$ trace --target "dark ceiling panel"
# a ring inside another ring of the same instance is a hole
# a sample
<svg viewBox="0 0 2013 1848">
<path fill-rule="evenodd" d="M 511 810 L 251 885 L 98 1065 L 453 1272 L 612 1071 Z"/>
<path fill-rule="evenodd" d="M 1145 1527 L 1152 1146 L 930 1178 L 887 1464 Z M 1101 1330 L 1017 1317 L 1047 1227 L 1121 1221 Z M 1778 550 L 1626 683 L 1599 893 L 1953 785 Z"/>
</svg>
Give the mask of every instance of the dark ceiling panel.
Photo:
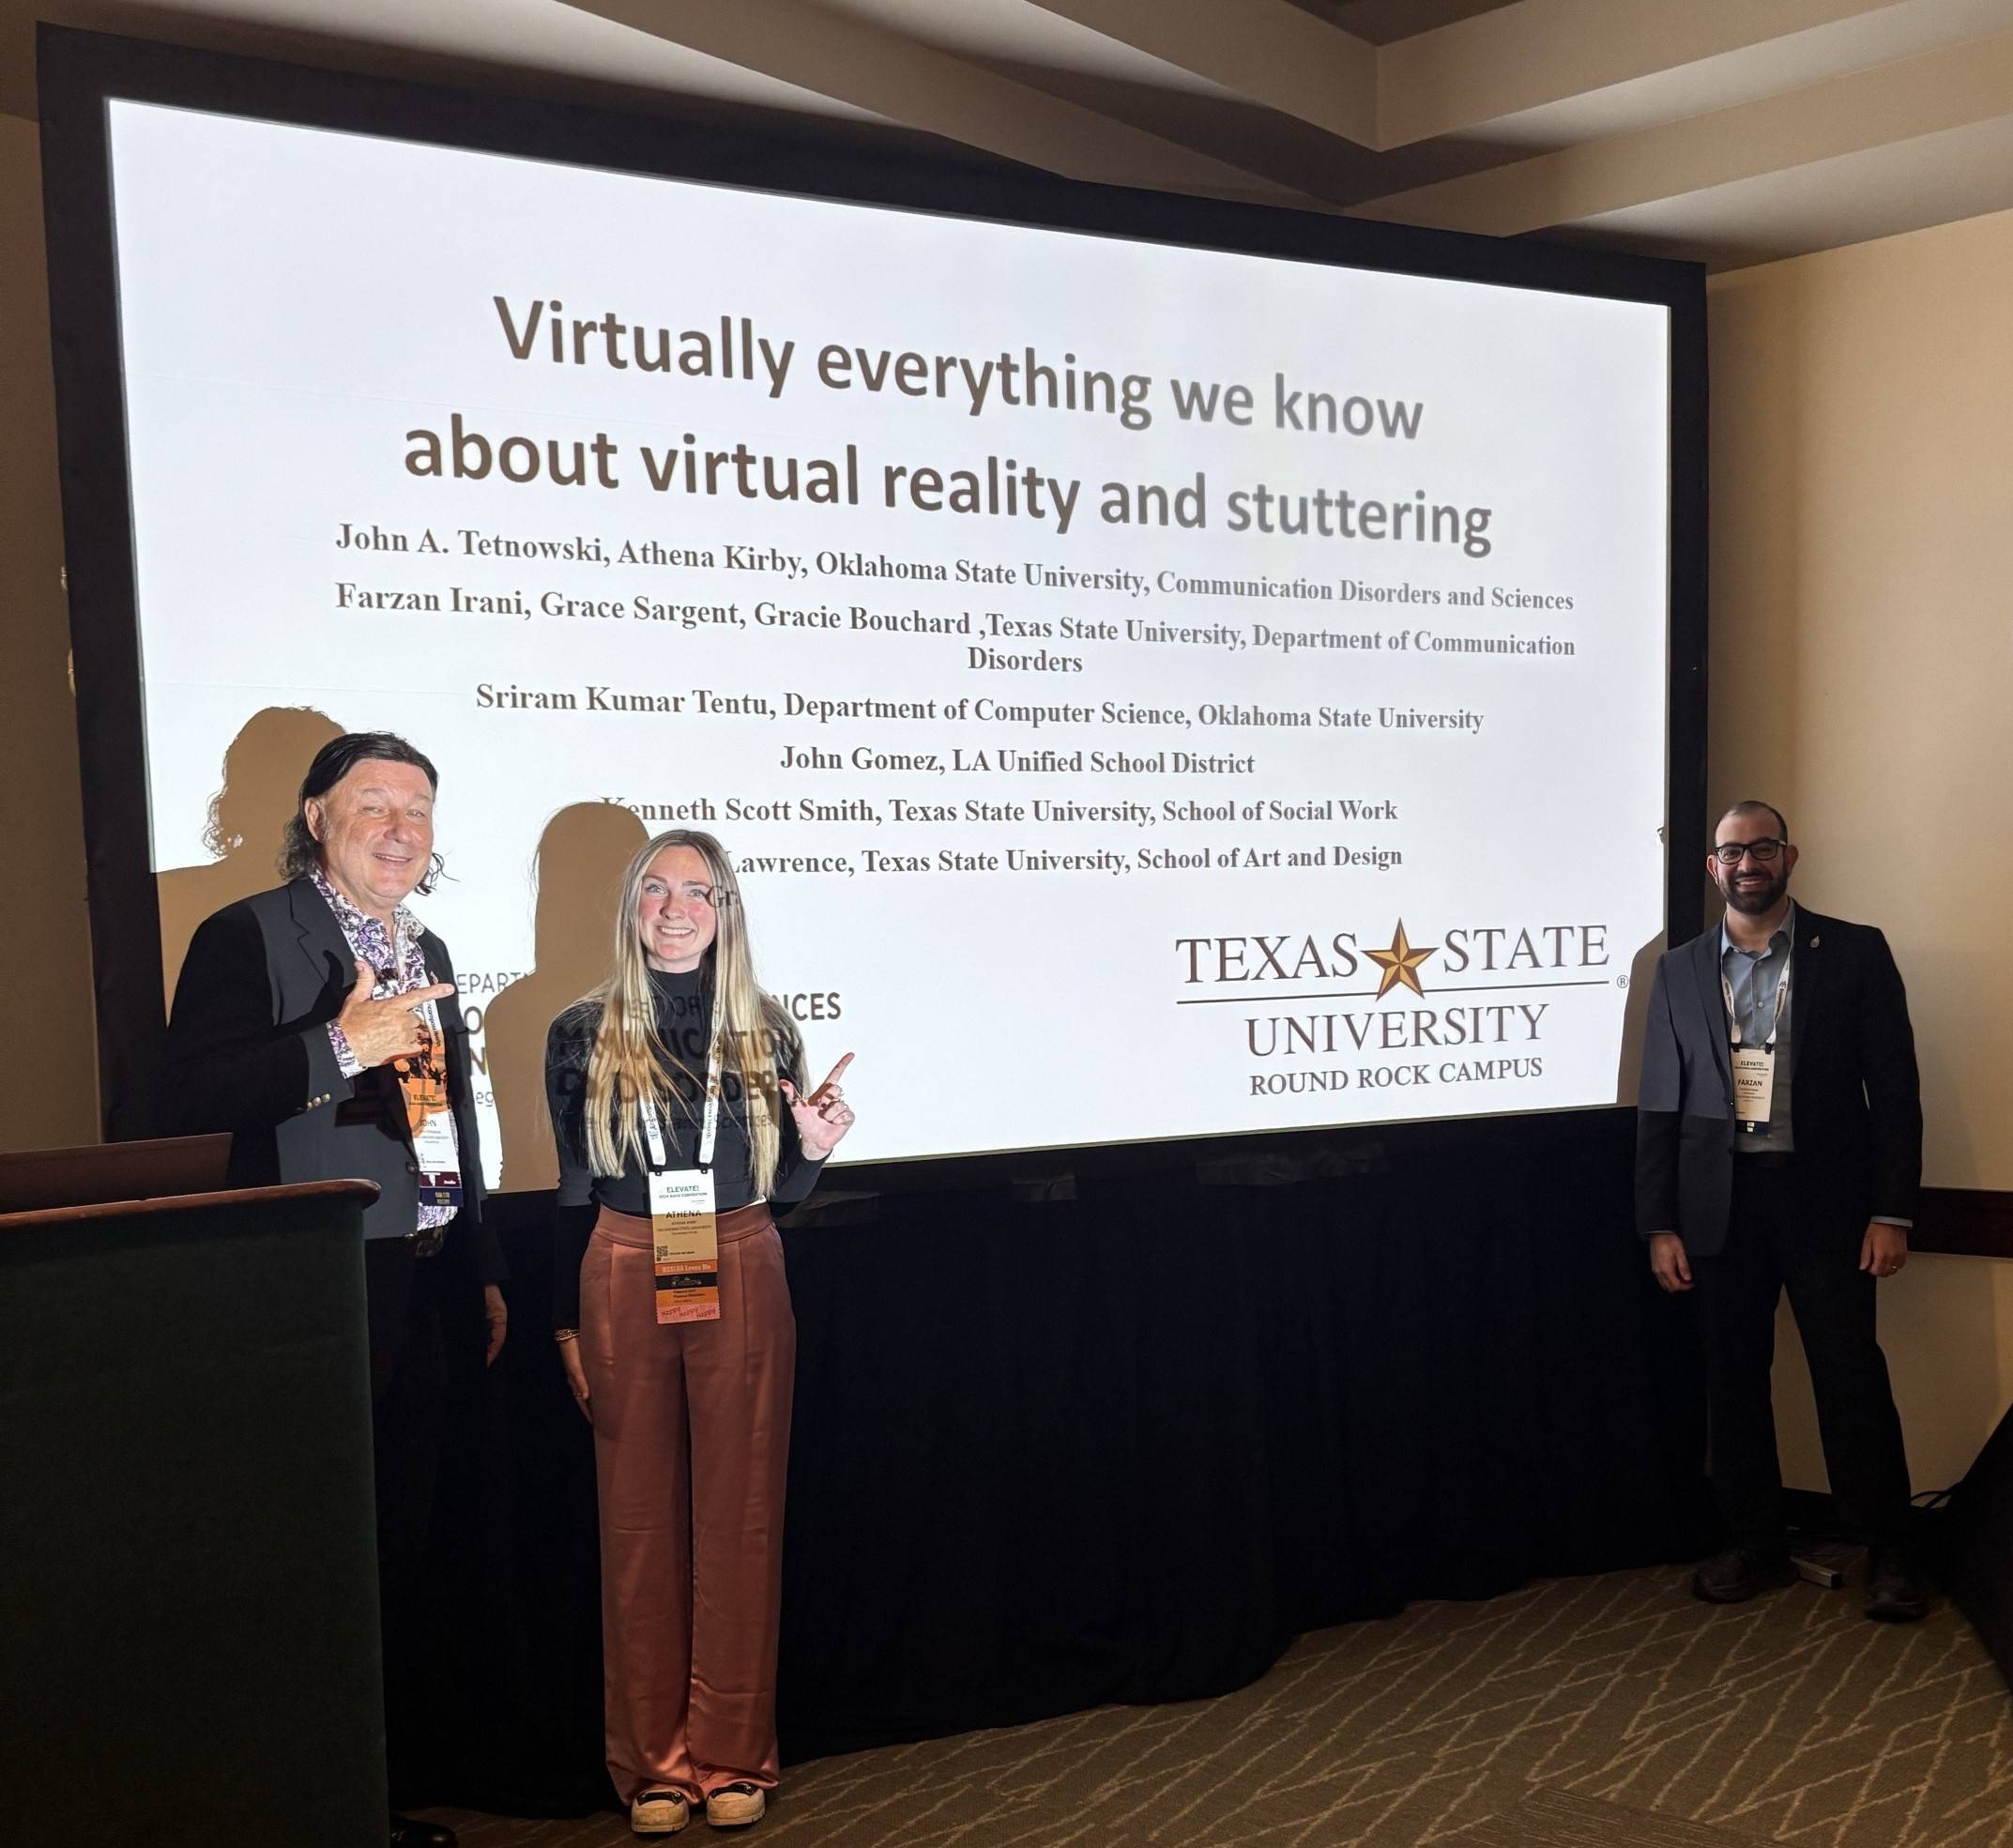
<svg viewBox="0 0 2013 1848">
<path fill-rule="evenodd" d="M 1382 45 L 1511 5 L 1518 0 L 1294 0 L 1302 8 L 1340 26 L 1368 43 Z"/>
</svg>

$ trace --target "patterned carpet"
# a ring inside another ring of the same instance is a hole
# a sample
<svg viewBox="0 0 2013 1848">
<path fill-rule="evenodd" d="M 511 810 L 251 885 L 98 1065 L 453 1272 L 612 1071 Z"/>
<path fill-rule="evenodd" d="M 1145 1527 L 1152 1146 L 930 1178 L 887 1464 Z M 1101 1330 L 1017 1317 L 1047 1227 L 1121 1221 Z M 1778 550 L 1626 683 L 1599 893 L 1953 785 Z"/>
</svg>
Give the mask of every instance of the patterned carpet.
<svg viewBox="0 0 2013 1848">
<path fill-rule="evenodd" d="M 1724 1848 L 1761 1840 L 1832 1848 L 2006 1848 L 2013 1843 L 2013 1697 L 1975 1638 L 1947 1606 L 1918 1627 L 1876 1626 L 1859 1615 L 1857 1589 L 1827 1593 L 1802 1583 L 1746 1606 L 1716 1611 L 1688 1597 L 1684 1572 L 1653 1570 L 1546 1583 L 1481 1605 L 1420 1604 L 1395 1618 L 1306 1636 L 1259 1683 L 1218 1701 L 1114 1710 L 787 1766 L 785 1787 L 755 1838 L 770 1848 Z M 541 1825 L 440 1810 L 469 1848 L 609 1848 L 634 1840 L 618 1814 Z"/>
</svg>

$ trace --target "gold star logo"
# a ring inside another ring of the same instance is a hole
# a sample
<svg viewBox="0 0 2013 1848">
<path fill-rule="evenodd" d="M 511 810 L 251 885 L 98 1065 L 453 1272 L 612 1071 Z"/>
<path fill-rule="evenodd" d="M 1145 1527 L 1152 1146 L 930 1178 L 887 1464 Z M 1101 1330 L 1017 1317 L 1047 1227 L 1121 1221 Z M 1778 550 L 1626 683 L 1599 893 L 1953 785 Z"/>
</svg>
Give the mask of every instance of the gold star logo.
<svg viewBox="0 0 2013 1848">
<path fill-rule="evenodd" d="M 1401 985 L 1423 998 L 1424 991 L 1417 974 L 1418 968 L 1437 951 L 1438 946 L 1414 947 L 1408 940 L 1403 924 L 1400 919 L 1389 950 L 1366 950 L 1367 956 L 1383 970 L 1377 994 L 1379 1000 L 1394 987 Z"/>
</svg>

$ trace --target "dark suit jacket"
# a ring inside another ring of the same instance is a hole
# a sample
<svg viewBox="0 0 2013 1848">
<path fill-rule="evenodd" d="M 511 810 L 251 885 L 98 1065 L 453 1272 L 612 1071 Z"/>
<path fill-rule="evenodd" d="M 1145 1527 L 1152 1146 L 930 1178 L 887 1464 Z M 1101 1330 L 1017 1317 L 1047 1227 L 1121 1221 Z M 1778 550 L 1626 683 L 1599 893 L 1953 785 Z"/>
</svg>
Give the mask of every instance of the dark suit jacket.
<svg viewBox="0 0 2013 1848">
<path fill-rule="evenodd" d="M 1914 1220 L 1919 1186 L 1922 1123 L 1916 1065 L 1903 985 L 1881 931 L 1796 908 L 1792 953 L 1790 1036 L 1792 1131 L 1807 1196 L 1825 1222 L 1856 1239 L 1875 1214 Z M 1659 958 L 1649 1004 L 1639 1103 L 1637 1222 L 1641 1236 L 1675 1230 L 1693 1254 L 1711 1255 L 1722 1247 L 1728 1229 L 1736 1131 L 1729 1057 L 1730 1030 L 1719 973 L 1718 925 Z"/>
<path fill-rule="evenodd" d="M 417 1218 L 417 1168 L 397 1080 L 388 1067 L 374 1068 L 350 1080 L 341 1071 L 327 1031 L 354 985 L 356 959 L 334 914 L 311 879 L 301 878 L 224 908 L 198 927 L 181 969 L 169 1023 L 162 1114 L 175 1133 L 231 1132 L 230 1178 L 234 1184 L 252 1186 L 358 1176 L 377 1183 L 381 1197 L 364 1214 L 367 1239 L 409 1234 Z M 504 1271 L 494 1236 L 483 1224 L 480 1161 L 465 1021 L 451 1001 L 441 1005 L 450 1096 L 459 1145 L 465 1205 L 450 1240 L 475 1239 L 480 1280 L 500 1281 Z M 428 971 L 437 982 L 454 981 L 445 943 L 428 931 L 421 938 Z"/>
</svg>

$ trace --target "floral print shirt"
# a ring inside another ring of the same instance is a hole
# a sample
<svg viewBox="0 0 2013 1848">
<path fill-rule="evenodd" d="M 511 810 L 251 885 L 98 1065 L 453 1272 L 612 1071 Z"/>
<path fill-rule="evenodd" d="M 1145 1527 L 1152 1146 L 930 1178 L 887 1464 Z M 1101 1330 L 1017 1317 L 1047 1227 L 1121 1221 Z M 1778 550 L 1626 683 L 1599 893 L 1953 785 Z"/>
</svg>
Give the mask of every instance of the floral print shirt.
<svg viewBox="0 0 2013 1848">
<path fill-rule="evenodd" d="M 379 973 L 373 999 L 381 999 L 432 985 L 420 942 L 421 925 L 403 904 L 395 910 L 393 930 L 363 911 L 337 891 L 319 870 L 312 875 L 314 885 L 334 914 L 355 955 Z M 338 1023 L 328 1023 L 332 1048 L 343 1075 L 354 1078 L 363 1072 Z M 419 1208 L 416 1230 L 422 1233 L 443 1228 L 456 1215 L 456 1208 L 423 1204 Z M 423 1011 L 435 1034 L 441 1032 L 436 1008 L 432 1003 Z M 450 1138 L 456 1137 L 451 1111 L 447 1117 Z"/>
</svg>

